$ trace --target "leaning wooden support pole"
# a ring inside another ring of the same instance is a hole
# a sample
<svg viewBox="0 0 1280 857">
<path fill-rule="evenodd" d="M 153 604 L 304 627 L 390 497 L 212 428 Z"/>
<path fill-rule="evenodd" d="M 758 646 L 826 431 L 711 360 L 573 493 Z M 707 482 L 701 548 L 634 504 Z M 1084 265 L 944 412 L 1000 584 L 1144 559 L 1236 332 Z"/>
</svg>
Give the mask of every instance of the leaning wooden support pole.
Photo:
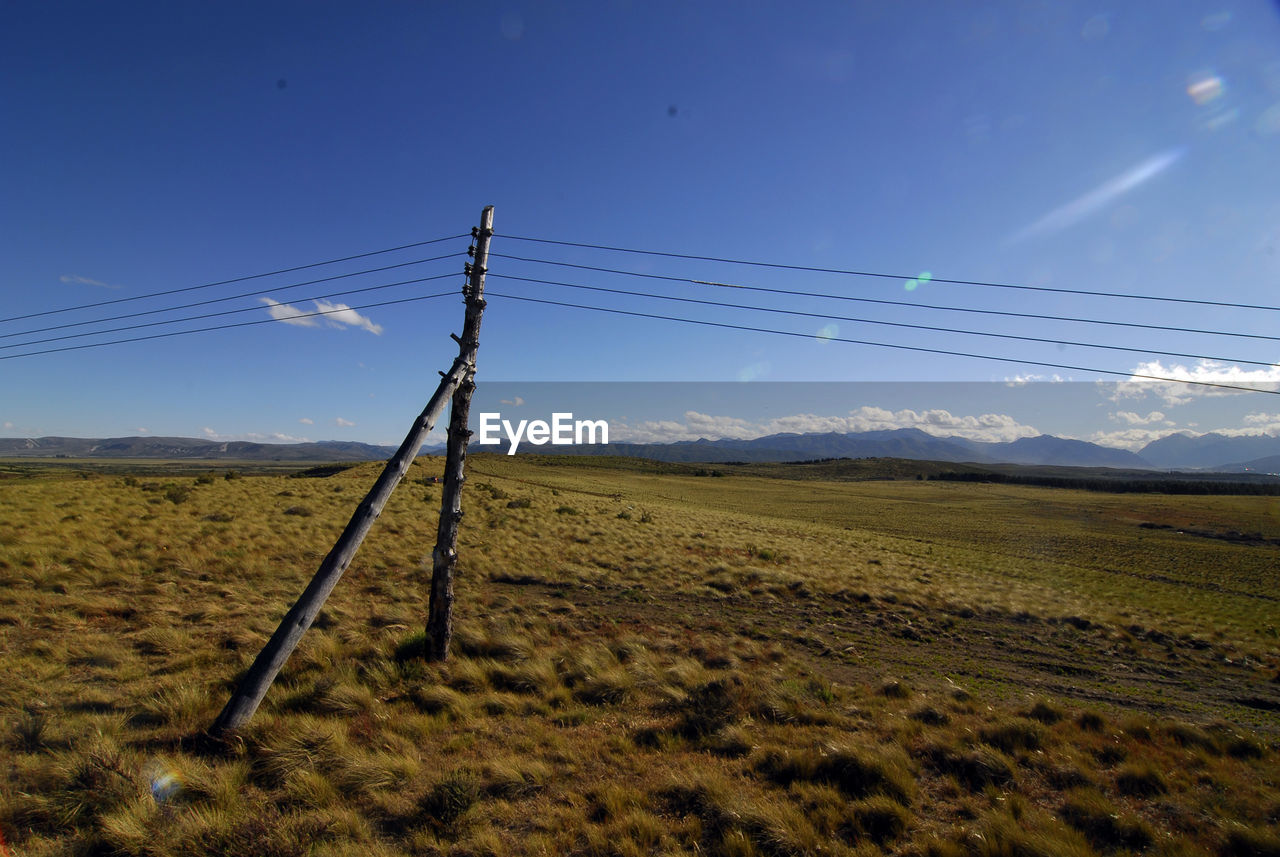
<svg viewBox="0 0 1280 857">
<path fill-rule="evenodd" d="M 255 712 L 278 673 L 318 614 L 329 595 L 351 562 L 363 539 L 381 512 L 396 485 L 405 475 L 450 398 L 471 372 L 471 364 L 460 355 L 441 381 L 439 386 L 394 456 L 390 459 L 373 487 L 357 508 L 347 526 L 299 599 L 288 612 L 208 732 L 215 737 L 237 730 L 245 724 Z"/>
<path fill-rule="evenodd" d="M 475 262 L 471 267 L 463 334 L 460 339 L 460 358 L 467 361 L 472 371 L 455 392 L 451 409 L 441 510 L 436 544 L 432 554 L 432 576 L 425 637 L 426 659 L 437 661 L 447 659 L 453 631 L 452 612 L 454 597 L 454 578 L 457 560 L 457 537 L 462 516 L 461 493 L 465 477 L 465 460 L 470 433 L 468 422 L 481 320 L 485 304 L 483 293 L 489 245 L 493 229 L 493 206 L 488 206 L 482 213 L 481 226 L 475 233 Z"/>
</svg>

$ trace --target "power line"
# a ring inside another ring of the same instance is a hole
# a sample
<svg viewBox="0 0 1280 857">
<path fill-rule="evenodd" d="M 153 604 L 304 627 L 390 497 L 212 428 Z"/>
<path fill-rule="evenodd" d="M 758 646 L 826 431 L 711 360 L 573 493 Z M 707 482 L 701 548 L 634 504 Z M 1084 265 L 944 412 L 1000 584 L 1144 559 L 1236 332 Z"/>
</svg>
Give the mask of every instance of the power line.
<svg viewBox="0 0 1280 857">
<path fill-rule="evenodd" d="M 200 285 L 154 292 L 146 294 L 44 311 L 0 319 L 2 323 L 128 302 L 167 295 L 192 291 L 288 273 L 358 259 L 469 237 L 469 232 L 425 241 L 412 243 L 384 249 L 262 273 L 244 276 Z"/>
<path fill-rule="evenodd" d="M 1144 354 L 1234 363 L 1270 367 L 1275 364 L 1269 362 L 1212 356 L 1057 339 L 952 328 L 783 309 L 658 294 L 489 273 L 489 277 L 601 292 L 737 309 L 742 309 L 827 320 L 834 320 L 935 332 L 987 337 L 1047 344 L 1071 346 Z"/>
<path fill-rule="evenodd" d="M 272 318 L 259 320 L 240 322 L 181 331 L 173 331 L 104 342 L 84 344 L 9 355 L 0 355 L 0 360 L 6 360 L 45 354 L 86 349 L 104 346 L 142 341 L 263 324 L 283 323 L 284 320 Z M 456 290 L 423 296 L 392 300 L 352 307 L 307 313 L 290 316 L 288 320 L 326 315 L 370 308 L 428 300 L 458 294 Z"/>
<path fill-rule="evenodd" d="M 1280 390 L 1269 390 L 1215 382 L 1190 380 L 1048 362 L 923 347 L 854 339 L 726 323 L 557 301 L 487 291 L 486 296 L 565 307 L 712 327 L 827 341 L 831 341 L 909 351 L 1033 366 L 1095 373 L 1130 378 L 1187 384 L 1249 392 L 1256 392 L 1280 395 Z"/>
<path fill-rule="evenodd" d="M 25 331 L 0 334 L 0 339 L 26 335 L 140 317 L 202 306 L 261 295 L 267 292 L 280 292 L 304 286 L 337 280 L 463 256 L 464 252 L 450 254 L 374 268 L 281 286 L 275 286 L 264 289 L 180 305 L 52 326 Z M 364 289 L 358 289 L 335 294 L 356 293 Z M 111 331 L 94 331 L 98 333 Z M 335 295 L 321 296 L 330 297 Z M 313 298 L 302 298 L 308 300 Z"/>
<path fill-rule="evenodd" d="M 766 262 L 689 254 L 684 254 L 509 235 L 501 235 L 504 239 L 634 254 L 770 268 L 910 281 L 918 277 L 905 275 Z M 981 281 L 930 277 L 929 282 L 1007 289 L 1175 303 L 1280 312 L 1280 307 L 1162 296 L 1120 293 Z"/>
<path fill-rule="evenodd" d="M 1172 332 L 1274 341 L 1280 341 L 1280 336 L 1235 332 L 1068 316 L 940 305 L 917 302 L 870 298 L 847 295 L 719 282 L 685 277 L 665 275 L 496 253 L 489 256 L 539 264 L 672 282 L 687 283 L 740 290 L 909 308 L 1050 321 L 1056 321 Z"/>
<path fill-rule="evenodd" d="M 5 345 L 0 345 L 0 350 L 26 347 L 50 342 L 101 335 L 145 328 L 186 322 L 247 312 L 264 310 L 262 305 L 251 306 L 180 318 L 142 323 L 112 328 L 58 336 Z M 421 283 L 457 276 L 459 272 L 450 272 L 444 274 L 357 289 L 351 289 L 327 294 L 294 299 L 301 301 L 318 301 L 336 297 L 375 291 L 406 285 Z"/>
</svg>

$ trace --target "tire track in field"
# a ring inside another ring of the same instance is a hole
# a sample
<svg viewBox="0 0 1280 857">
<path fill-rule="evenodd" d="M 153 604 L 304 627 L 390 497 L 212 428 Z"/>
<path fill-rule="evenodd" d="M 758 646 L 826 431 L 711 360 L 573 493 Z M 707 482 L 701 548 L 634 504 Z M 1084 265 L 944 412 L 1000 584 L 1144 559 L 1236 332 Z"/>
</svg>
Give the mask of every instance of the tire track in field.
<svg viewBox="0 0 1280 857">
<path fill-rule="evenodd" d="M 783 603 L 739 595 L 718 598 L 699 594 L 597 584 L 585 586 L 507 579 L 506 585 L 529 586 L 564 598 L 603 622 L 635 625 L 637 629 L 672 628 L 695 635 L 710 628 L 781 643 L 825 677 L 845 685 L 899 678 L 922 689 L 952 682 L 976 687 L 980 694 L 1022 700 L 1034 695 L 1203 722 L 1224 719 L 1268 734 L 1280 734 L 1280 675 L 1277 666 L 1217 650 L 1207 643 L 1154 630 L 1105 626 L 1075 617 L 1055 619 L 996 611 L 925 609 L 899 603 L 798 596 Z"/>
<path fill-rule="evenodd" d="M 1181 580 L 1164 575 L 1156 574 L 1145 575 L 1136 572 L 1100 567 L 1093 570 L 1109 574 L 1130 577 L 1152 582 L 1175 586 L 1181 586 L 1219 593 L 1275 602 L 1280 602 L 1280 596 L 1230 589 L 1219 584 L 1215 583 Z"/>
</svg>

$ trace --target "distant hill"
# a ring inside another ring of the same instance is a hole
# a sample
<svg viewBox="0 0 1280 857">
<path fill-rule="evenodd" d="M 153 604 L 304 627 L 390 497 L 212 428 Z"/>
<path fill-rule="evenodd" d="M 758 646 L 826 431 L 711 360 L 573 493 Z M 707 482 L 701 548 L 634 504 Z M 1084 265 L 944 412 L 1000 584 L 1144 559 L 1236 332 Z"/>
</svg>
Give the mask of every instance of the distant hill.
<svg viewBox="0 0 1280 857">
<path fill-rule="evenodd" d="M 221 442 L 204 439 L 173 437 L 133 437 L 94 439 L 59 437 L 0 438 L 0 457 L 112 459 L 168 459 L 259 461 L 362 461 L 386 459 L 395 452 L 395 448 L 348 441 L 328 441 L 287 444 L 273 444 L 238 441 Z"/>
<path fill-rule="evenodd" d="M 1144 458 L 1129 451 L 1077 440 L 1060 438 L 1049 435 L 1040 436 L 999 443 L 967 442 L 972 448 L 983 456 L 981 460 L 1002 463 L 1091 467 L 1149 468 L 1150 464 Z M 954 442 L 963 441 L 958 438 L 950 438 Z"/>
<path fill-rule="evenodd" d="M 1221 472 L 1232 473 L 1253 472 L 1271 474 L 1280 474 L 1280 455 L 1274 455 L 1234 465 L 1222 466 L 1213 469 Z"/>
<path fill-rule="evenodd" d="M 1250 462 L 1280 455 L 1280 437 L 1268 435 L 1230 436 L 1215 433 L 1193 436 L 1186 433 L 1176 433 L 1147 444 L 1138 454 L 1153 465 L 1162 469 L 1193 468 L 1207 469 L 1222 468 L 1233 469 L 1241 462 Z"/>
</svg>

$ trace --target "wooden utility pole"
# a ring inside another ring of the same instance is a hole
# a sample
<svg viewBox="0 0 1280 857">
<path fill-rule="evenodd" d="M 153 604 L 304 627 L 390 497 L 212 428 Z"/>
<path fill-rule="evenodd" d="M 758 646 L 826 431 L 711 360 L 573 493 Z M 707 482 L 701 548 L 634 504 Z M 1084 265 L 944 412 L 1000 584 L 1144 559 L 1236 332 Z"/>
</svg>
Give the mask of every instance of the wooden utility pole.
<svg viewBox="0 0 1280 857">
<path fill-rule="evenodd" d="M 485 303 L 483 295 L 489 245 L 492 234 L 493 206 L 483 209 L 480 228 L 472 233 L 476 238 L 474 264 L 470 266 L 464 327 L 460 343 L 460 359 L 467 361 L 470 371 L 453 395 L 437 542 L 432 554 L 432 575 L 426 635 L 426 655 L 428 660 L 440 661 L 447 658 L 453 632 L 452 613 L 457 555 L 456 547 L 459 527 L 462 516 L 461 491 L 465 478 L 464 465 L 470 434 L 468 428 L 470 401 L 475 386 L 474 377 L 479 331 Z"/>
<path fill-rule="evenodd" d="M 458 421 L 458 391 L 465 387 L 468 391 L 463 403 L 462 427 L 465 428 L 474 371 L 480 315 L 484 305 L 482 298 L 484 267 L 492 224 L 492 207 L 485 208 L 478 239 L 476 263 L 467 269 L 466 306 L 463 338 L 459 340 L 460 352 L 421 414 L 355 513 L 301 596 L 289 610 L 209 730 L 209 734 L 217 738 L 240 728 L 251 718 L 279 672 L 323 606 L 394 490 L 409 468 L 449 400 L 453 397 L 453 422 Z M 461 482 L 461 463 L 458 459 L 453 506 L 457 510 L 452 529 L 455 537 L 461 512 L 456 492 Z M 450 462 L 454 461 L 452 438 L 463 437 L 463 455 L 465 451 L 465 437 L 450 426 Z M 450 481 L 446 480 L 445 495 L 449 494 Z M 452 601 L 451 576 L 448 596 Z M 450 556 L 455 556 L 450 541 Z"/>
<path fill-rule="evenodd" d="M 274 679 L 320 611 L 327 598 L 349 565 L 365 536 L 382 510 L 396 485 L 407 471 L 449 399 L 471 371 L 470 365 L 460 356 L 442 379 L 438 388 L 394 456 L 390 459 L 373 487 L 358 507 L 341 535 L 298 600 L 286 614 L 277 629 L 264 647 L 209 731 L 216 736 L 236 730 L 245 724 L 257 709 Z"/>
</svg>

